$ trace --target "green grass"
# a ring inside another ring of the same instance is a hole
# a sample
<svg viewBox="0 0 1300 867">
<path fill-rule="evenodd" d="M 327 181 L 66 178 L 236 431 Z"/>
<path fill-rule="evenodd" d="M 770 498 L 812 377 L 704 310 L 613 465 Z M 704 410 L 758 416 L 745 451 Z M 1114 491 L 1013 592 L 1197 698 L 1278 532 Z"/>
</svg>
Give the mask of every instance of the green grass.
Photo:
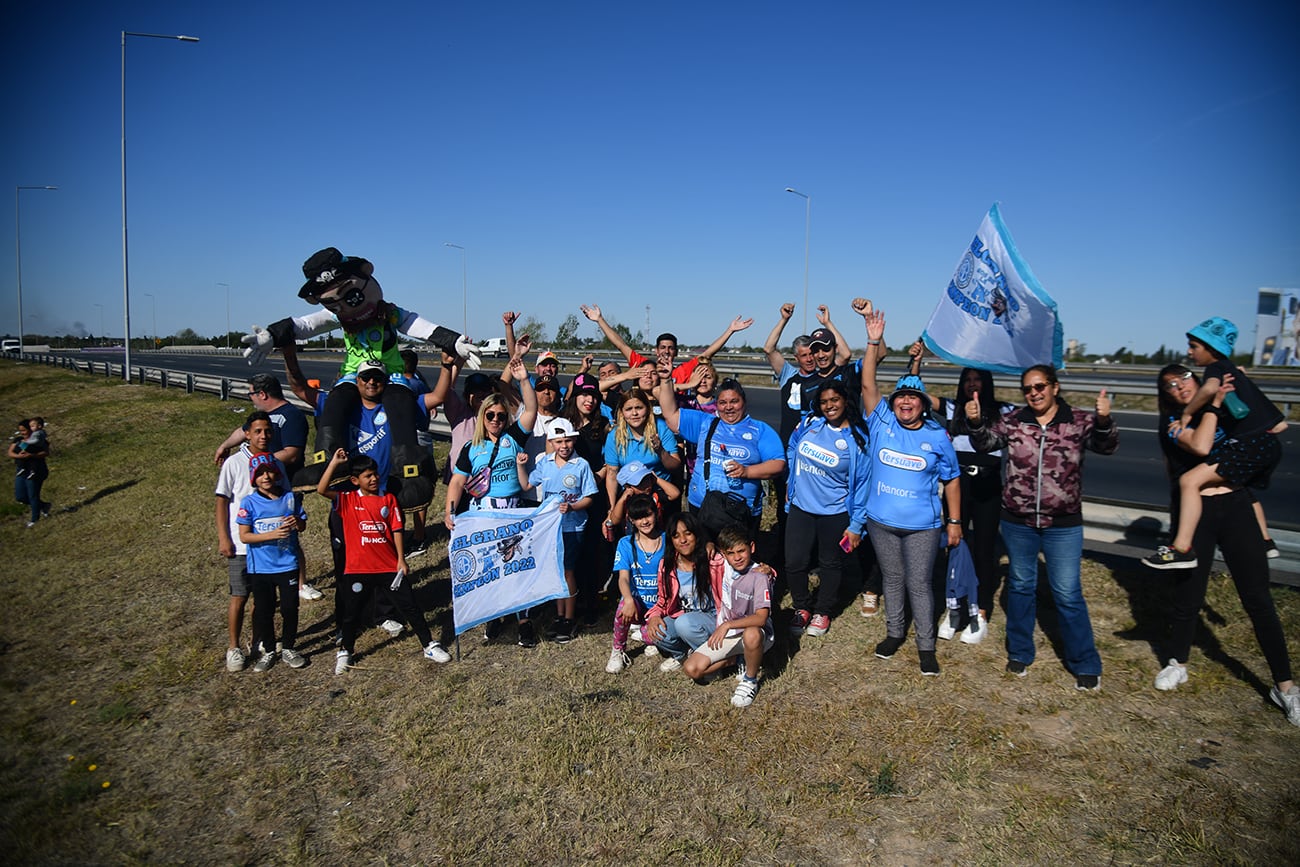
<svg viewBox="0 0 1300 867">
<path fill-rule="evenodd" d="M 824 639 L 778 640 L 755 704 L 742 712 L 729 706 L 730 679 L 700 687 L 638 655 L 623 675 L 605 674 L 610 617 L 569 645 L 523 649 L 463 638 L 461 661 L 438 667 L 421 660 L 415 640 L 371 630 L 359 639 L 359 669 L 335 679 L 324 501 L 309 499 L 308 568 L 327 598 L 302 608 L 306 669 L 224 672 L 226 577 L 215 547 L 211 451 L 249 405 L 0 362 L 0 416 L 45 415 L 55 449 L 47 491 L 56 515 L 27 531 L 20 510 L 0 514 L 7 611 L 0 621 L 0 853 L 7 863 L 538 864 L 622 863 L 713 864 L 1295 863 L 1300 787 L 1293 770 L 1300 734 L 1267 700 L 1267 670 L 1227 579 L 1213 579 L 1208 604 L 1212 614 L 1191 657 L 1191 682 L 1171 695 L 1150 686 L 1161 663 L 1152 648 L 1165 583 L 1122 561 L 1085 561 L 1084 581 L 1106 670 L 1100 694 L 1080 694 L 1041 633 L 1038 660 L 1025 680 L 1003 674 L 1001 614 L 984 645 L 940 644 L 941 678 L 920 678 L 911 642 L 890 662 L 870 655 L 885 626 L 847 609 Z M 415 560 L 418 601 L 450 639 L 445 550 Z M 1300 599 L 1278 588 L 1279 611 L 1290 636 L 1300 624 Z"/>
</svg>

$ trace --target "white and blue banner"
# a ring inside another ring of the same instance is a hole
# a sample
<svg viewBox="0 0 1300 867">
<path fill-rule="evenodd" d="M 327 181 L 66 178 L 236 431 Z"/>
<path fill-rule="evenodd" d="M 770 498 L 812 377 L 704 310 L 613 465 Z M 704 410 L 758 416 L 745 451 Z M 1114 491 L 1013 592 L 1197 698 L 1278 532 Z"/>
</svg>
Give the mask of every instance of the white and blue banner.
<svg viewBox="0 0 1300 867">
<path fill-rule="evenodd" d="M 991 206 L 968 249 L 964 252 L 953 276 L 921 338 L 932 352 L 956 365 L 1014 374 L 1036 364 L 1050 364 L 1057 369 L 1063 368 L 1063 331 L 1056 303 L 1043 288 L 1016 247 L 996 205 Z"/>
<path fill-rule="evenodd" d="M 471 511 L 457 515 L 448 548 L 452 588 L 454 626 L 457 635 L 487 621 L 569 595 L 563 572 L 561 517 L 557 498 L 550 498 L 537 509 L 515 509 Z"/>
</svg>

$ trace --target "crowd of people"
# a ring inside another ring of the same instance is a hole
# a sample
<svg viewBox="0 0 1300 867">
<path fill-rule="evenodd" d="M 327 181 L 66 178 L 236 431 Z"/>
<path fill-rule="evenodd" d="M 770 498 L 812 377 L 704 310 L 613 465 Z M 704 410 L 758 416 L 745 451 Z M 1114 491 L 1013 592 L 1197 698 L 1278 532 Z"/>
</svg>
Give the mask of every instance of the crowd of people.
<svg viewBox="0 0 1300 867">
<path fill-rule="evenodd" d="M 737 317 L 700 355 L 679 362 L 677 337 L 661 333 L 647 355 L 628 345 L 594 305 L 580 308 L 620 352 L 625 363 L 584 361 L 565 384 L 556 356 L 513 332 L 519 313 L 502 314 L 509 361 L 499 375 L 464 370 L 466 359 L 442 350 L 437 381 L 430 387 L 408 352 L 400 381 L 378 360 L 361 363 L 353 380 L 360 394 L 343 447 L 308 462 L 328 464 L 313 488 L 333 501 L 330 532 L 335 561 L 338 675 L 352 667 L 358 631 L 373 624 L 397 636 L 409 625 L 434 663 L 451 659 L 412 600 L 407 559 L 425 552 L 423 511 L 392 497 L 402 480 L 388 463 L 384 389 L 407 388 L 416 402 L 421 429 L 441 412 L 452 430 L 442 525 L 451 531 L 465 512 L 560 502 L 565 595 L 550 612 L 523 610 L 512 617 L 519 646 L 570 642 L 609 613 L 614 620 L 606 671 L 616 675 L 632 664 L 637 646 L 661 668 L 701 680 L 735 672 L 734 706 L 753 703 L 778 619 L 795 635 L 822 638 L 847 606 L 870 618 L 885 610 L 886 633 L 874 656 L 892 659 L 913 630 L 921 675 L 939 675 L 938 640 L 980 643 L 998 612 L 1001 550 L 1008 558 L 1002 612 L 1009 674 L 1025 677 L 1034 661 L 1040 555 L 1056 611 L 1063 662 L 1080 690 L 1100 689 L 1102 668 L 1082 587 L 1082 471 L 1085 454 L 1112 455 L 1120 440 L 1105 389 L 1085 408 L 1067 404 L 1052 365 L 1033 365 L 1019 375 L 1023 406 L 998 401 L 991 372 L 966 367 L 951 399 L 934 396 L 920 375 L 924 346 L 911 345 L 909 371 L 885 390 L 878 382 L 878 364 L 885 356 L 885 314 L 860 297 L 851 307 L 863 320 L 866 351 L 855 359 L 825 306 L 817 310 L 818 329 L 794 339 L 788 360 L 778 347 L 795 306 L 784 304 L 764 346 L 781 398 L 778 428 L 750 415 L 744 385 L 719 375 L 710 358 L 753 320 Z M 1271 698 L 1300 726 L 1300 697 L 1268 586 L 1267 556 L 1275 549 L 1249 489 L 1266 484 L 1278 457 L 1275 409 L 1222 354 L 1197 353 L 1218 332 L 1205 324 L 1189 331 L 1192 358 L 1208 367 L 1204 389 L 1189 368 L 1167 367 L 1160 375 L 1161 439 L 1174 483 L 1175 544 L 1147 562 L 1175 572 L 1177 604 L 1168 614 L 1167 666 L 1155 678 L 1156 689 L 1171 690 L 1186 681 L 1188 656 L 1215 546 L 1221 547 L 1276 683 Z M 298 598 L 310 599 L 298 535 L 306 524 L 301 499 L 289 482 L 307 454 L 305 420 L 283 398 L 276 378 L 258 375 L 249 384 L 266 401 L 218 450 L 217 526 L 230 584 L 228 668 L 244 668 L 240 637 L 245 599 L 254 595 L 253 670 L 302 663 L 295 646 Z M 290 389 L 319 413 L 326 393 L 306 381 L 291 346 L 282 348 Z M 757 547 L 766 498 L 776 498 L 775 544 Z M 1220 408 L 1236 390 L 1247 393 L 1248 409 L 1226 425 Z M 775 620 L 778 577 L 791 596 L 789 613 Z M 486 623 L 483 641 L 500 641 L 507 622 Z M 969 579 L 953 581 L 950 563 L 969 563 Z M 283 626 L 278 641 L 272 624 L 277 589 Z M 844 596 L 849 587 L 861 587 L 860 606 Z M 540 637 L 533 620 L 550 621 Z"/>
</svg>

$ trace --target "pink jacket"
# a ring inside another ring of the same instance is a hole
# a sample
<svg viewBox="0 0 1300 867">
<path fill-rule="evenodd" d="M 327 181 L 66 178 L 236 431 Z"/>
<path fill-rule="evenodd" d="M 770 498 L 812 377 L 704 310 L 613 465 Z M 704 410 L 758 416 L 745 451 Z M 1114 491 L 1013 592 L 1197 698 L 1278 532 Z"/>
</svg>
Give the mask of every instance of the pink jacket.
<svg viewBox="0 0 1300 867">
<path fill-rule="evenodd" d="M 675 618 L 683 612 L 679 597 L 680 586 L 675 572 L 666 574 L 661 559 L 658 577 L 658 598 L 654 606 L 647 611 L 646 618 L 657 616 L 664 618 Z M 719 604 L 722 597 L 722 584 L 726 562 L 720 553 L 715 552 L 709 559 L 709 575 L 710 585 L 715 605 Z"/>
</svg>

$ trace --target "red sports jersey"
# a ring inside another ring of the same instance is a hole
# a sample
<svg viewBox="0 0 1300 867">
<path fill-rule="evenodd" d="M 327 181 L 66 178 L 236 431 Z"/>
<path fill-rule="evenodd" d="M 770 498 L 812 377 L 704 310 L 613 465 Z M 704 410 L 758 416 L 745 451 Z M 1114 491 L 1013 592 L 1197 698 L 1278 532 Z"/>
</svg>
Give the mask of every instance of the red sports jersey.
<svg viewBox="0 0 1300 867">
<path fill-rule="evenodd" d="M 337 496 L 334 507 L 340 516 L 343 529 L 346 553 L 345 571 L 350 574 L 379 573 L 394 573 L 398 567 L 393 531 L 403 529 L 403 512 L 391 492 L 376 496 L 364 496 L 358 491 L 344 491 Z"/>
</svg>

